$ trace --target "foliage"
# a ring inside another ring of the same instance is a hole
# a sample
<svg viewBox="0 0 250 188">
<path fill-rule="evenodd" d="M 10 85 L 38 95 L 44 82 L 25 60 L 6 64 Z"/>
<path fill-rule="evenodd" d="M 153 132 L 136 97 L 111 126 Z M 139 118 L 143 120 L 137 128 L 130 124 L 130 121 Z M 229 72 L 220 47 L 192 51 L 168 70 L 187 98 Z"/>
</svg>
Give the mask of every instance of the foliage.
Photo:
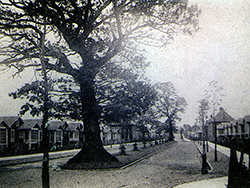
<svg viewBox="0 0 250 188">
<path fill-rule="evenodd" d="M 50 79 L 48 87 L 49 93 L 49 100 L 47 104 L 49 111 L 49 117 L 52 117 L 60 119 L 67 118 L 73 119 L 80 120 L 80 116 L 79 107 L 81 107 L 81 104 L 79 100 L 78 94 L 79 90 L 71 78 L 65 78 L 61 77 L 60 79 L 54 80 Z M 44 81 L 37 81 L 39 80 L 27 83 L 16 91 L 9 93 L 9 96 L 13 97 L 13 99 L 19 98 L 22 99 L 26 99 L 28 102 L 22 106 L 21 105 L 20 115 L 24 115 L 28 110 L 32 116 L 39 116 L 44 113 L 44 106 L 45 96 Z"/>
<path fill-rule="evenodd" d="M 184 98 L 179 96 L 178 95 L 176 90 L 174 86 L 171 82 L 167 82 L 163 83 L 157 83 L 155 86 L 157 93 L 158 91 L 156 105 L 156 109 L 159 113 L 159 117 L 165 117 L 167 118 L 166 122 L 169 118 L 174 124 L 177 120 L 180 121 L 181 119 L 179 115 L 179 114 L 185 112 L 185 108 L 187 104 Z"/>
<path fill-rule="evenodd" d="M 96 82 L 96 90 L 98 102 L 102 116 L 102 120 L 105 124 L 116 123 L 121 124 L 125 122 L 128 123 L 139 118 L 140 116 L 144 115 L 147 111 L 154 103 L 156 93 L 150 84 L 145 81 L 138 80 L 138 75 L 133 73 L 131 70 L 125 69 L 120 66 L 110 63 L 105 65 L 101 72 L 97 75 Z M 59 119 L 68 118 L 77 120 L 81 120 L 81 105 L 79 88 L 70 77 L 62 77 L 56 80 L 50 80 L 49 89 L 50 93 L 49 102 L 49 117 L 53 117 Z M 16 91 L 9 94 L 11 96 L 15 99 L 19 98 L 28 100 L 28 102 L 21 107 L 20 115 L 22 115 L 29 111 L 32 116 L 38 116 L 43 112 L 44 98 L 44 81 L 35 81 L 25 85 Z"/>
<path fill-rule="evenodd" d="M 144 44 L 161 46 L 169 42 L 176 33 L 191 33 L 197 30 L 197 18 L 200 13 L 196 6 L 188 7 L 186 3 L 178 3 L 178 1 L 148 1 L 124 0 L 114 1 L 110 0 L 100 1 L 76 1 L 62 0 L 44 1 L 40 0 L 36 1 L 17 1 L 7 0 L 1 1 L 0 24 L 1 32 L 3 39 L 11 42 L 2 44 L 1 54 L 5 59 L 1 63 L 17 68 L 18 71 L 23 71 L 26 66 L 38 66 L 39 62 L 32 61 L 32 59 L 37 60 L 40 46 L 39 40 L 42 34 L 44 24 L 42 20 L 45 16 L 47 28 L 47 35 L 50 36 L 45 44 L 45 55 L 47 58 L 47 68 L 53 69 L 73 76 L 77 79 L 78 71 L 82 72 L 86 70 L 90 70 L 91 74 L 97 74 L 99 69 L 112 58 L 118 54 L 118 59 L 124 58 L 128 59 L 137 67 L 142 64 L 140 56 L 133 53 L 141 51 L 136 46 L 136 44 Z M 81 60 L 77 62 L 72 62 L 68 56 L 75 55 Z"/>
<path fill-rule="evenodd" d="M 179 115 L 179 113 L 184 113 L 187 103 L 183 97 L 178 96 L 177 92 L 174 86 L 171 82 L 167 82 L 163 83 L 157 83 L 155 86 L 156 90 L 158 94 L 157 96 L 156 107 L 157 112 L 158 110 L 158 115 L 161 117 L 166 117 L 165 124 L 168 125 L 165 130 L 169 132 L 169 140 L 172 141 L 174 140 L 173 132 L 177 132 L 177 130 L 175 126 L 176 120 L 180 121 L 181 119 Z"/>
<path fill-rule="evenodd" d="M 110 60 L 115 57 L 119 61 L 129 60 L 135 70 L 145 65 L 140 49 L 136 45 L 143 44 L 161 46 L 168 43 L 176 33 L 191 33 L 197 30 L 197 18 L 200 13 L 196 6 L 189 7 L 182 1 L 125 1 L 127 0 L 113 1 L 109 0 L 103 1 L 47 1 L 17 1 L 7 0 L 1 2 L 0 8 L 1 48 L 2 63 L 10 67 L 15 67 L 18 73 L 22 72 L 27 67 L 31 66 L 40 67 L 39 61 L 41 44 L 40 40 L 43 34 L 44 20 L 45 17 L 47 30 L 44 54 L 46 58 L 46 65 L 47 69 L 55 70 L 61 73 L 71 75 L 78 84 L 82 87 L 86 87 L 86 81 L 93 80 L 102 67 Z M 85 92 L 91 92 L 88 87 Z M 81 101 L 86 96 L 82 96 Z M 94 104 L 92 108 L 96 108 Z"/>
<path fill-rule="evenodd" d="M 131 121 L 135 121 L 146 113 L 150 107 L 154 104 L 156 93 L 153 87 L 147 82 L 142 80 L 138 80 L 138 75 L 127 69 L 123 69 L 122 67 L 114 66 L 114 64 L 107 64 L 103 70 L 98 74 L 96 87 L 97 97 L 102 110 L 102 120 L 108 124 L 112 123 L 123 124 L 127 124 L 131 122 Z"/>
<path fill-rule="evenodd" d="M 38 116 L 44 113 L 44 106 L 45 96 L 44 81 L 35 81 L 30 84 L 26 84 L 22 87 L 16 91 L 9 94 L 9 96 L 12 96 L 13 98 L 14 99 L 19 98 L 24 99 L 24 98 L 28 99 L 28 102 L 21 107 L 21 109 L 20 114 L 23 115 L 28 111 L 30 110 L 30 114 L 33 116 Z M 52 102 L 51 100 L 48 102 L 49 106 L 52 106 Z M 33 105 L 36 104 L 38 105 Z"/>
<path fill-rule="evenodd" d="M 209 104 L 208 100 L 204 99 L 203 99 L 199 101 L 199 105 L 200 104 L 198 108 L 198 119 L 197 119 L 199 124 L 202 126 L 204 122 L 206 117 L 207 117 L 207 115 L 209 108 Z"/>
</svg>

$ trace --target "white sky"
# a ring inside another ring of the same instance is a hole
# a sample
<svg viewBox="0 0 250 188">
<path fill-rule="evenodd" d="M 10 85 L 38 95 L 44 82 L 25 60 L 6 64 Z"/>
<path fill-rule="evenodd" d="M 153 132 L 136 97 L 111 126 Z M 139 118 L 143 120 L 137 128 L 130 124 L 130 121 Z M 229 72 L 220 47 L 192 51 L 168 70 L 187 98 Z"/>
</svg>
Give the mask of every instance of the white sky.
<svg viewBox="0 0 250 188">
<path fill-rule="evenodd" d="M 148 76 L 153 82 L 164 81 L 169 81 L 173 82 L 179 92 L 179 95 L 185 98 L 188 104 L 186 113 L 182 115 L 182 120 L 180 125 L 187 123 L 193 125 L 197 115 L 198 101 L 202 99 L 204 90 L 208 88 L 209 82 L 214 80 L 219 82 L 219 85 L 223 87 L 226 95 L 223 99 L 222 106 L 232 117 L 237 118 L 250 114 L 250 79 L 248 75 L 250 71 L 250 1 L 238 0 L 190 0 L 188 4 L 197 4 L 202 12 L 199 20 L 200 31 L 191 36 L 177 36 L 172 44 L 159 50 L 150 50 L 148 55 L 149 59 L 152 63 L 150 69 L 148 69 Z"/>
<path fill-rule="evenodd" d="M 179 92 L 179 95 L 185 98 L 188 104 L 186 112 L 182 117 L 181 125 L 185 123 L 192 125 L 195 121 L 197 115 L 198 101 L 202 99 L 203 91 L 208 88 L 208 83 L 214 80 L 218 81 L 220 86 L 224 87 L 224 92 L 226 95 L 223 99 L 222 107 L 234 118 L 238 118 L 250 114 L 250 79 L 248 76 L 250 69 L 250 1 L 242 0 L 189 0 L 189 4 L 197 4 L 202 12 L 199 23 L 201 30 L 192 36 L 184 36 L 178 35 L 172 43 L 164 48 L 158 49 L 153 48 L 149 50 L 148 56 L 148 60 L 152 62 L 151 66 L 148 69 L 147 76 L 154 82 L 165 82 L 169 81 L 173 82 Z M 9 78 L 10 74 L 0 72 L 0 95 L 1 99 L 0 108 L 0 116 L 11 115 L 17 115 L 23 101 L 14 100 L 7 96 L 9 92 L 14 91 L 21 85 L 26 82 L 30 82 L 33 76 L 33 69 L 28 70 L 21 78 Z"/>
</svg>

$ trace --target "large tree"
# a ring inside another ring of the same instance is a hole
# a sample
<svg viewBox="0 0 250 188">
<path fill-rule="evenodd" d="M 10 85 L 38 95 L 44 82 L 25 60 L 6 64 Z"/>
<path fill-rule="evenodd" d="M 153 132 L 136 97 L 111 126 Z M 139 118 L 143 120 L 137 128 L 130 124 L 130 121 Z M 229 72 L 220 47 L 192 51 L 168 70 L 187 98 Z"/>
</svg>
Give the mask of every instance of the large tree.
<svg viewBox="0 0 250 188">
<path fill-rule="evenodd" d="M 114 58 L 120 61 L 124 58 L 128 58 L 135 67 L 141 66 L 141 58 L 133 52 L 138 51 L 135 44 L 141 44 L 156 45 L 160 46 L 166 44 L 177 33 L 191 33 L 197 29 L 197 19 L 199 12 L 197 7 L 188 7 L 184 1 L 170 0 L 141 1 L 135 0 L 99 0 L 93 1 L 89 0 L 83 1 L 59 0 L 38 0 L 34 1 L 30 0 L 7 0 L 0 3 L 0 17 L 1 39 L 2 45 L 1 54 L 3 58 L 2 63 L 10 67 L 15 67 L 19 73 L 29 66 L 40 66 L 39 57 L 39 50 L 41 46 L 38 40 L 43 36 L 44 18 L 47 26 L 47 40 L 45 44 L 44 52 L 47 68 L 65 74 L 71 75 L 78 84 L 80 88 L 80 95 L 82 119 L 85 126 L 86 141 L 84 147 L 70 163 L 89 162 L 106 162 L 117 161 L 117 159 L 106 152 L 102 145 L 100 137 L 100 130 L 98 121 L 100 116 L 94 88 L 96 75 L 104 64 Z"/>
</svg>

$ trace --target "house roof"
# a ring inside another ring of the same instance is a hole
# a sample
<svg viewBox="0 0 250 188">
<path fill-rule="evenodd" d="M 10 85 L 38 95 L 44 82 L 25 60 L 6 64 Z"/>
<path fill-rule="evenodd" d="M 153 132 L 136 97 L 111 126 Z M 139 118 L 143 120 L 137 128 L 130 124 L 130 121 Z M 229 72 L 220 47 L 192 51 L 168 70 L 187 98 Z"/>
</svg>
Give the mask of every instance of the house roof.
<svg viewBox="0 0 250 188">
<path fill-rule="evenodd" d="M 23 123 L 18 129 L 19 130 L 28 130 L 34 128 L 36 128 L 41 129 L 42 121 L 41 119 L 25 119 L 24 118 Z"/>
<path fill-rule="evenodd" d="M 237 120 L 233 120 L 232 122 L 231 120 L 231 125 L 233 126 L 237 126 Z"/>
<path fill-rule="evenodd" d="M 19 120 L 22 121 L 20 117 L 18 116 L 3 116 L 1 117 L 0 118 L 0 123 L 4 122 L 3 121 L 10 127 L 17 121 Z"/>
<path fill-rule="evenodd" d="M 240 117 L 237 121 L 238 124 L 244 124 L 245 123 L 245 119 L 241 118 Z"/>
<path fill-rule="evenodd" d="M 66 125 L 65 124 L 67 125 L 67 123 L 63 121 L 50 121 L 50 126 L 48 127 L 48 131 L 52 131 L 56 130 L 60 128 L 62 128 Z"/>
<path fill-rule="evenodd" d="M 65 128 L 65 131 L 76 131 L 80 130 L 80 132 L 83 128 L 82 124 L 79 122 L 70 122 L 66 123 L 69 125 Z"/>
<path fill-rule="evenodd" d="M 221 106 L 220 110 L 215 117 L 215 122 L 229 122 L 234 120 L 234 118 L 233 118 L 226 112 L 225 111 Z"/>
<path fill-rule="evenodd" d="M 0 126 L 3 126 L 9 129 L 11 128 L 3 121 L 0 121 Z"/>
<path fill-rule="evenodd" d="M 244 117 L 245 122 L 250 122 L 250 115 L 247 115 L 245 116 Z"/>
</svg>

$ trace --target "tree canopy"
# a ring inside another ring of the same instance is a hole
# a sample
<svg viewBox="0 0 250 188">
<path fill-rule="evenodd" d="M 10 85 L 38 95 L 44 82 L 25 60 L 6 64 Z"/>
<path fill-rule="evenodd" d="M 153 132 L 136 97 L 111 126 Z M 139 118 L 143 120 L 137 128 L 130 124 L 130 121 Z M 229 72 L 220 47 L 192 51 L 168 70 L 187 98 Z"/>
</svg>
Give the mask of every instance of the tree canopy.
<svg viewBox="0 0 250 188">
<path fill-rule="evenodd" d="M 185 112 L 185 108 L 187 105 L 185 98 L 179 96 L 174 86 L 171 82 L 166 82 L 164 83 L 157 83 L 155 86 L 156 90 L 158 94 L 157 97 L 156 106 L 156 110 L 157 110 L 160 117 L 164 117 L 166 118 L 165 123 L 169 126 L 168 129 L 170 133 L 170 138 L 168 139 L 172 140 L 174 139 L 173 132 L 173 131 L 177 131 L 176 130 L 174 126 L 176 122 L 181 120 L 180 115 L 180 113 L 184 113 Z"/>
<path fill-rule="evenodd" d="M 147 112 L 149 108 L 153 106 L 156 98 L 156 92 L 153 87 L 149 82 L 145 80 L 139 79 L 139 76 L 128 69 L 118 68 L 112 64 L 109 63 L 105 68 L 98 74 L 97 79 L 97 100 L 98 100 L 102 110 L 102 118 L 104 123 L 108 123 L 128 124 L 133 121 L 136 121 Z"/>
<path fill-rule="evenodd" d="M 48 30 L 45 46 L 45 56 L 51 59 L 47 59 L 47 66 L 52 69 L 75 76 L 78 71 L 83 72 L 87 71 L 92 74 L 96 74 L 101 66 L 118 54 L 120 57 L 125 57 L 134 63 L 140 63 L 140 59 L 134 53 L 137 44 L 164 45 L 177 33 L 191 33 L 197 29 L 197 17 L 199 13 L 196 6 L 188 7 L 186 3 L 176 3 L 179 1 L 162 1 L 164 0 L 150 1 L 125 0 L 115 1 L 110 0 L 102 1 L 71 1 L 67 0 L 61 1 L 43 1 L 45 0 L 31 1 L 7 0 L 1 2 L 0 25 L 2 36 L 7 37 L 12 41 L 2 46 L 2 53 L 5 57 L 5 60 L 1 62 L 15 67 L 21 72 L 25 66 L 37 66 L 38 62 L 31 62 L 32 58 L 38 58 L 40 45 L 39 40 L 42 36 L 44 23 L 41 19 L 46 18 L 46 23 Z M 80 63 L 73 62 L 69 59 L 69 55 L 77 54 L 80 59 Z"/>
</svg>

